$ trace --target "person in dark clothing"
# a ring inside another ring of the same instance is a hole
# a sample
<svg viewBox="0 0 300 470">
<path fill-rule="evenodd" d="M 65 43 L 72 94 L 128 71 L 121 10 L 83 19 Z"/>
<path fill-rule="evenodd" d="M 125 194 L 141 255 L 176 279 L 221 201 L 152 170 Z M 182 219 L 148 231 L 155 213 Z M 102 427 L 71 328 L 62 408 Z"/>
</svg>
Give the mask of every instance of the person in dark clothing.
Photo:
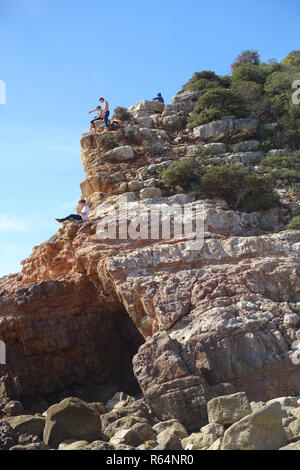
<svg viewBox="0 0 300 470">
<path fill-rule="evenodd" d="M 156 97 L 152 99 L 154 100 L 152 101 L 156 101 L 164 103 L 164 100 L 161 94 L 162 93 L 158 93 Z"/>
</svg>

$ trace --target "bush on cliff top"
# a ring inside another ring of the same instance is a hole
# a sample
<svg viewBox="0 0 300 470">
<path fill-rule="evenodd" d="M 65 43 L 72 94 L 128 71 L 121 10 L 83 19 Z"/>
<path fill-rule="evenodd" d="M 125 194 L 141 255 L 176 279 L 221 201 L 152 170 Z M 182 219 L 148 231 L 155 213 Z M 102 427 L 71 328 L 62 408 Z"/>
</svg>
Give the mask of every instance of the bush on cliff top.
<svg viewBox="0 0 300 470">
<path fill-rule="evenodd" d="M 131 119 L 131 115 L 127 108 L 119 106 L 114 110 L 114 117 L 119 120 L 124 121 L 128 121 Z"/>
<path fill-rule="evenodd" d="M 219 86 L 209 90 L 201 96 L 199 98 L 193 112 L 189 122 L 189 126 L 192 127 L 206 123 L 210 121 L 220 119 L 225 115 L 233 115 L 241 117 L 245 117 L 245 108 L 241 99 L 230 90 Z"/>
<path fill-rule="evenodd" d="M 265 122 L 277 122 L 281 131 L 280 139 L 284 144 L 288 143 L 294 150 L 300 147 L 300 106 L 293 103 L 291 98 L 293 91 L 292 84 L 295 80 L 300 79 L 300 51 L 293 51 L 281 62 L 261 63 L 257 51 L 244 51 L 232 66 L 232 76 L 219 76 L 211 71 L 196 72 L 192 77 L 182 88 L 188 91 L 201 91 L 202 93 L 189 119 L 189 126 L 193 127 L 219 118 L 227 114 L 233 114 L 237 117 L 252 117 Z M 232 105 L 228 101 L 227 96 L 232 96 Z M 222 104 L 221 97 L 225 97 Z"/>
</svg>

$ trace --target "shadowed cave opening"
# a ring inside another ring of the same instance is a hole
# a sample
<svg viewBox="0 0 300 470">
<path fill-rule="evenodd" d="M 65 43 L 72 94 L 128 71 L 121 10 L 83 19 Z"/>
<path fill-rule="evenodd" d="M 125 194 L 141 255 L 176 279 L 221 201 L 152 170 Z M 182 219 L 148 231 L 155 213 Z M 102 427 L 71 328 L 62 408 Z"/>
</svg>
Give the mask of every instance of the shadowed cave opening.
<svg viewBox="0 0 300 470">
<path fill-rule="evenodd" d="M 10 396 L 11 399 L 19 399 L 27 409 L 33 412 L 42 412 L 53 404 L 72 396 L 80 398 L 88 402 L 101 402 L 106 403 L 116 392 L 121 391 L 136 397 L 142 395 L 139 385 L 133 373 L 132 359 L 145 340 L 133 322 L 122 304 L 118 304 L 113 311 L 106 309 L 95 309 L 92 313 L 80 312 L 76 317 L 75 322 L 77 327 L 76 336 L 72 329 L 65 331 L 71 338 L 71 346 L 65 349 L 53 352 L 50 358 L 52 364 L 59 363 L 63 355 L 66 367 L 58 369 L 56 377 L 53 369 L 49 369 L 48 383 L 51 387 L 46 386 L 43 391 L 43 383 L 41 378 L 41 393 L 37 394 L 36 392 L 20 396 Z M 42 366 L 43 361 L 47 362 L 44 357 L 40 365 Z"/>
</svg>

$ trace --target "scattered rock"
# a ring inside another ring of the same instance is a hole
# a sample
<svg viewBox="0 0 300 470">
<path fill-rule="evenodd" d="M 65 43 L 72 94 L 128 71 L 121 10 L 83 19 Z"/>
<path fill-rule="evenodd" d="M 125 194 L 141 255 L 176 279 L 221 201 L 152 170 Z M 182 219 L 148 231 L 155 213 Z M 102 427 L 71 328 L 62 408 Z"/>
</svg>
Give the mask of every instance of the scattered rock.
<svg viewBox="0 0 300 470">
<path fill-rule="evenodd" d="M 43 433 L 45 425 L 45 418 L 37 415 L 31 416 L 33 415 L 22 415 L 20 416 L 16 416 L 5 418 L 5 421 L 8 422 L 11 427 L 19 434 L 27 434 L 35 436 L 43 437 Z"/>
<path fill-rule="evenodd" d="M 131 161 L 135 159 L 136 158 L 136 154 L 132 147 L 130 146 L 121 146 L 123 147 L 118 147 L 105 153 L 101 156 L 101 160 L 113 163 L 119 163 Z"/>
<path fill-rule="evenodd" d="M 17 444 L 18 440 L 18 434 L 8 423 L 4 421 L 0 422 L 0 449 L 3 450 L 7 450 Z"/>
<path fill-rule="evenodd" d="M 10 450 L 17 451 L 17 450 L 26 451 L 33 451 L 50 450 L 50 448 L 43 442 L 39 442 L 37 443 L 33 443 L 25 445 L 16 445 L 10 448 Z"/>
<path fill-rule="evenodd" d="M 147 420 L 144 418 L 132 415 L 133 416 L 128 416 L 118 419 L 107 426 L 107 427 L 104 432 L 106 436 L 110 438 L 114 436 L 119 430 L 126 429 L 131 429 L 134 425 L 135 424 L 139 423 L 143 423 L 147 424 Z"/>
<path fill-rule="evenodd" d="M 225 431 L 221 449 L 224 450 L 276 450 L 284 446 L 287 442 L 287 437 L 281 421 L 281 408 L 279 403 L 268 405 L 254 412 L 238 421 Z"/>
<path fill-rule="evenodd" d="M 80 399 L 71 397 L 63 400 L 59 403 L 50 407 L 47 411 L 46 423 L 44 431 L 44 442 L 51 448 L 57 448 L 62 441 L 69 439 L 86 440 L 90 442 L 101 438 L 101 432 L 99 416 L 89 405 Z"/>
<path fill-rule="evenodd" d="M 209 423 L 217 423 L 226 425 L 235 423 L 252 412 L 247 396 L 244 392 L 240 392 L 235 394 L 222 396 L 215 398 L 211 400 L 207 403 L 208 417 Z"/>
<path fill-rule="evenodd" d="M 141 199 L 154 198 L 158 198 L 162 197 L 162 193 L 161 189 L 154 187 L 147 187 L 149 188 L 145 188 L 140 191 L 140 197 Z"/>
<path fill-rule="evenodd" d="M 21 402 L 12 400 L 8 402 L 3 409 L 4 414 L 9 417 L 24 415 L 26 414 L 23 406 Z"/>
</svg>

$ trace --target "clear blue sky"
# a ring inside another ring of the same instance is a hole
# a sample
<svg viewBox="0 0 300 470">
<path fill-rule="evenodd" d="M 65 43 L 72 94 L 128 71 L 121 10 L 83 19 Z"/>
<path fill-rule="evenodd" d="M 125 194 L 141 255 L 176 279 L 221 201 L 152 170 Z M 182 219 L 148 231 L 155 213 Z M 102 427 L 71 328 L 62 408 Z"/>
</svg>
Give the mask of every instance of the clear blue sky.
<svg viewBox="0 0 300 470">
<path fill-rule="evenodd" d="M 134 0 L 88 0 L 0 0 L 0 80 L 5 81 L 7 88 L 7 105 L 0 105 L 1 204 L 0 209 L 0 276 L 20 270 L 19 262 L 30 254 L 32 247 L 48 239 L 58 228 L 54 219 L 69 213 L 80 196 L 79 182 L 85 178 L 81 165 L 79 141 L 82 133 L 90 127 L 87 111 L 94 108 L 100 95 L 108 98 L 112 109 L 119 105 L 127 107 L 142 99 L 151 99 L 160 90 L 168 102 L 195 71 L 212 69 L 221 74 L 230 74 L 230 65 L 241 51 L 247 49 L 259 49 L 263 60 L 274 57 L 281 61 L 291 50 L 299 49 L 299 28 L 300 6 L 298 0 L 253 0 L 245 2 L 240 0 L 153 0 L 146 2 Z"/>
</svg>

